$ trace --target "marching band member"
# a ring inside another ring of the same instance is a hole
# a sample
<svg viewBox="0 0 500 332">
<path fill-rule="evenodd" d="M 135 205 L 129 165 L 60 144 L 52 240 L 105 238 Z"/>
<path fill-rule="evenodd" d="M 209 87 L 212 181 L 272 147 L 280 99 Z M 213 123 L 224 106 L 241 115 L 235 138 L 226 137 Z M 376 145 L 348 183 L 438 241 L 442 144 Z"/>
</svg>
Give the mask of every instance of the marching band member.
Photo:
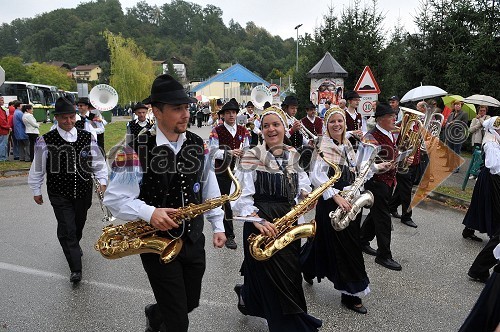
<svg viewBox="0 0 500 332">
<path fill-rule="evenodd" d="M 489 278 L 489 270 L 496 264 L 497 260 L 493 257 L 492 250 L 499 244 L 500 234 L 500 125 L 500 117 L 496 116 L 483 122 L 485 133 L 483 140 L 483 148 L 485 156 L 485 163 L 478 176 L 473 193 L 470 206 L 463 221 L 464 225 L 473 230 L 477 230 L 482 233 L 486 233 L 491 238 L 483 249 L 478 255 L 467 273 L 472 279 L 484 282 Z"/>
<path fill-rule="evenodd" d="M 236 118 L 239 110 L 239 106 L 235 98 L 233 98 L 225 104 L 218 113 L 224 118 L 224 123 L 214 128 L 211 133 L 209 139 L 210 149 L 216 149 L 214 156 L 215 160 L 216 174 L 221 194 L 230 194 L 232 181 L 226 169 L 222 169 L 222 165 L 228 165 L 224 161 L 224 149 L 228 152 L 231 157 L 231 162 L 228 167 L 234 168 L 236 159 L 242 156 L 245 148 L 249 147 L 249 132 L 245 127 L 236 124 Z M 224 206 L 224 224 L 225 234 L 227 239 L 225 244 L 228 249 L 237 249 L 237 245 L 234 239 L 233 215 L 229 201 Z"/>
<path fill-rule="evenodd" d="M 400 264 L 393 260 L 390 247 L 391 237 L 391 218 L 388 205 L 390 197 L 396 183 L 396 169 L 394 163 L 397 157 L 396 136 L 391 132 L 395 129 L 396 113 L 389 105 L 380 103 L 376 107 L 375 115 L 376 127 L 364 136 L 364 140 L 369 143 L 381 146 L 381 151 L 379 155 L 383 157 L 388 162 L 383 166 L 379 165 L 381 170 L 385 170 L 385 172 L 375 174 L 365 185 L 365 189 L 371 191 L 375 198 L 374 202 L 366 219 L 361 228 L 361 234 L 360 238 L 363 251 L 368 254 L 376 256 L 375 262 L 389 269 L 398 271 L 402 269 Z M 377 238 L 378 250 L 374 250 L 368 243 L 376 237 Z M 409 163 L 413 162 L 412 157 L 407 158 Z"/>
<path fill-rule="evenodd" d="M 287 123 L 285 114 L 278 108 L 268 108 L 262 113 L 261 120 L 264 143 L 246 152 L 236 175 L 239 179 L 242 187 L 242 194 L 239 199 L 232 203 L 233 211 L 236 215 L 258 217 L 263 218 L 262 222 L 246 222 L 243 228 L 244 250 L 244 260 L 240 271 L 244 278 L 244 285 L 235 285 L 235 290 L 238 295 L 238 308 L 243 314 L 261 317 L 267 320 L 269 331 L 316 331 L 322 325 L 321 321 L 307 314 L 307 307 L 303 291 L 299 260 L 300 241 L 294 241 L 265 261 L 258 261 L 250 254 L 248 238 L 251 234 L 261 234 L 274 237 L 278 231 L 271 221 L 288 213 L 295 204 L 295 198 L 305 198 L 310 191 L 310 182 L 305 172 L 297 167 L 298 155 L 295 149 L 283 144 Z"/>
<path fill-rule="evenodd" d="M 351 142 L 352 146 L 356 148 L 358 143 L 356 139 L 351 136 L 355 136 L 360 140 L 367 131 L 366 121 L 357 110 L 361 97 L 357 92 L 353 91 L 348 91 L 345 95 L 345 99 L 349 106 L 346 109 L 346 136 L 349 140 Z"/>
<path fill-rule="evenodd" d="M 157 303 L 146 306 L 145 311 L 147 322 L 146 331 L 188 331 L 189 323 L 188 313 L 199 306 L 203 275 L 206 267 L 204 225 L 204 216 L 212 225 L 213 232 L 212 243 L 214 247 L 221 248 L 226 240 L 223 225 L 223 212 L 221 208 L 216 208 L 178 225 L 171 217 L 179 207 L 186 206 L 191 203 L 200 204 L 207 199 L 221 196 L 218 185 L 209 161 L 208 149 L 199 136 L 187 130 L 189 118 L 188 104 L 194 101 L 185 92 L 183 86 L 168 74 L 162 74 L 154 80 L 151 90 L 151 103 L 156 120 L 157 130 L 140 134 L 131 146 L 125 148 L 117 156 L 113 165 L 110 183 L 103 202 L 117 218 L 124 220 L 133 220 L 142 219 L 161 231 L 160 235 L 171 239 L 178 238 L 183 240 L 182 248 L 174 260 L 166 264 L 161 262 L 157 253 L 144 253 L 140 255 L 143 267 L 147 274 Z"/>
<path fill-rule="evenodd" d="M 126 130 L 127 128 L 126 144 L 130 143 L 138 136 L 141 131 L 145 129 L 149 129 L 153 126 L 153 122 L 147 118 L 148 107 L 141 103 L 137 103 L 134 107 L 133 111 L 137 118 L 128 122 Z"/>
<path fill-rule="evenodd" d="M 298 99 L 294 96 L 286 96 L 281 105 L 284 112 L 288 113 L 287 122 L 287 126 L 286 137 L 290 140 L 291 144 L 295 149 L 299 149 L 303 146 L 309 144 L 309 139 L 303 136 L 300 130 L 302 125 L 300 121 L 294 119 L 298 109 Z"/>
<path fill-rule="evenodd" d="M 320 283 L 322 278 L 328 278 L 341 293 L 341 302 L 349 309 L 362 314 L 366 314 L 367 310 L 363 305 L 360 296 L 366 295 L 370 292 L 369 281 L 365 268 L 363 256 L 359 241 L 361 214 L 342 231 L 337 231 L 333 229 L 329 215 L 329 211 L 334 211 L 339 207 L 348 212 L 352 208 L 351 203 L 340 195 L 341 190 L 348 189 L 355 179 L 356 155 L 352 146 L 345 134 L 346 130 L 345 113 L 338 106 L 334 106 L 325 113 L 325 134 L 322 139 L 320 148 L 324 155 L 329 161 L 338 165 L 342 170 L 342 176 L 335 184 L 333 188 L 329 188 L 318 201 L 315 218 L 317 225 L 317 230 L 314 239 L 308 241 L 302 251 L 301 256 L 302 271 L 306 282 L 312 285 L 315 276 Z M 327 181 L 333 171 L 318 154 L 309 178 L 314 186 L 319 186 Z"/>
<path fill-rule="evenodd" d="M 218 99 L 217 98 L 216 104 L 216 108 L 215 110 L 211 110 L 211 114 L 210 118 L 207 123 L 207 125 L 212 127 L 214 128 L 222 124 L 223 124 L 223 119 L 220 118 L 220 116 L 219 112 L 221 108 L 223 105 L 222 100 Z"/>
<path fill-rule="evenodd" d="M 316 136 L 322 136 L 323 132 L 323 121 L 320 117 L 316 116 L 316 109 L 315 105 L 311 102 L 309 101 L 305 108 L 306 112 L 306 116 L 305 117 L 301 119 L 302 124 L 312 133 Z"/>
</svg>

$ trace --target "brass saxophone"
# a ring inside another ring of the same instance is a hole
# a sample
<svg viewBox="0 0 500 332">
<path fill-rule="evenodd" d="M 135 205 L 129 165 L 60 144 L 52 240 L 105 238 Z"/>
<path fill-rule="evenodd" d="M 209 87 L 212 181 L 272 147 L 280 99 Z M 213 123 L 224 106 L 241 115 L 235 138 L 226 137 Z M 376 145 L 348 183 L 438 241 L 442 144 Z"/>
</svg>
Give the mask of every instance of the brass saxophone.
<svg viewBox="0 0 500 332">
<path fill-rule="evenodd" d="M 316 224 L 315 220 L 299 225 L 295 225 L 299 217 L 308 211 L 309 207 L 322 195 L 324 191 L 334 184 L 341 177 L 341 171 L 338 166 L 325 160 L 322 153 L 318 148 L 318 152 L 329 165 L 333 168 L 335 173 L 329 180 L 313 191 L 302 201 L 293 207 L 287 214 L 282 217 L 273 219 L 273 223 L 277 229 L 277 236 L 271 237 L 261 234 L 252 234 L 248 237 L 250 253 L 257 261 L 263 261 L 268 259 L 278 251 L 282 249 L 297 239 L 315 236 L 316 230 Z"/>
<path fill-rule="evenodd" d="M 116 259 L 131 255 L 145 253 L 155 253 L 160 255 L 160 260 L 164 263 L 169 263 L 176 257 L 182 248 L 183 242 L 181 238 L 172 239 L 162 237 L 158 235 L 159 230 L 154 227 L 149 223 L 143 220 L 128 222 L 122 225 L 110 225 L 103 228 L 103 232 L 95 245 L 95 249 L 100 252 L 102 256 L 108 259 Z M 196 217 L 212 209 L 222 206 L 227 202 L 236 200 L 241 194 L 241 188 L 239 183 L 228 166 L 228 172 L 231 179 L 235 185 L 235 191 L 230 195 L 223 195 L 219 197 L 208 199 L 204 202 L 196 205 L 192 203 L 177 210 L 175 214 L 170 215 L 171 219 L 180 225 L 185 221 Z"/>
<path fill-rule="evenodd" d="M 358 194 L 359 189 L 363 186 L 366 181 L 366 178 L 380 150 L 380 146 L 376 146 L 368 143 L 364 143 L 360 141 L 363 146 L 373 148 L 370 158 L 358 175 L 349 190 L 341 192 L 340 195 L 349 202 L 352 206 L 351 210 L 347 211 L 343 211 L 341 207 L 339 207 L 334 211 L 330 211 L 329 216 L 331 219 L 331 225 L 336 231 L 340 231 L 349 226 L 350 222 L 354 220 L 364 206 L 369 207 L 374 203 L 374 197 L 371 191 L 367 190 L 359 195 Z"/>
</svg>

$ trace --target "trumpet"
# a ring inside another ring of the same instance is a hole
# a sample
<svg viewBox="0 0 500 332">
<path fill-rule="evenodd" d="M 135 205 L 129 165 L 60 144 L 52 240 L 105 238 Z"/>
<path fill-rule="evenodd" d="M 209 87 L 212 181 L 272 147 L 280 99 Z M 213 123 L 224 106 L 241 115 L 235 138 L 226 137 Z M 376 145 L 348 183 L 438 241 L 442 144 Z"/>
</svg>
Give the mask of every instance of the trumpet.
<svg viewBox="0 0 500 332">
<path fill-rule="evenodd" d="M 303 123 L 295 118 L 295 117 L 289 115 L 288 113 L 284 112 L 287 117 L 287 119 L 292 121 L 294 122 L 299 121 L 301 127 L 299 130 L 299 131 L 302 135 L 303 136 L 308 138 L 314 141 L 317 141 L 318 139 L 319 138 L 315 135 L 305 127 Z"/>
<path fill-rule="evenodd" d="M 100 183 L 97 179 L 93 173 L 92 175 L 92 179 L 94 183 L 95 188 L 95 192 L 97 195 L 100 206 L 101 209 L 104 215 L 102 219 L 102 222 L 107 223 L 112 222 L 117 219 L 114 217 L 106 206 L 104 206 L 103 201 L 104 197 L 103 193 L 100 189 Z"/>
</svg>

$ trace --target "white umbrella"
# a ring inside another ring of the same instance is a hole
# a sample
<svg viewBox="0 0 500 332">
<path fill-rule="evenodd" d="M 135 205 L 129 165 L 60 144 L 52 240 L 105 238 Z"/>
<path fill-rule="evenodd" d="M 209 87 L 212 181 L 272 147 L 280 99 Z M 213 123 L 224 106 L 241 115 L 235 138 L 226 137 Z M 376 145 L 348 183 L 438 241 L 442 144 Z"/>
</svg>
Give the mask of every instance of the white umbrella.
<svg viewBox="0 0 500 332">
<path fill-rule="evenodd" d="M 400 102 L 416 101 L 439 96 L 446 95 L 447 93 L 446 91 L 438 87 L 434 86 L 430 86 L 426 85 L 427 86 L 420 86 L 413 89 L 409 91 L 401 98 Z"/>
<path fill-rule="evenodd" d="M 500 101 L 490 96 L 477 94 L 467 97 L 464 101 L 465 103 L 469 103 L 479 105 L 483 105 L 495 107 L 500 107 Z"/>
</svg>

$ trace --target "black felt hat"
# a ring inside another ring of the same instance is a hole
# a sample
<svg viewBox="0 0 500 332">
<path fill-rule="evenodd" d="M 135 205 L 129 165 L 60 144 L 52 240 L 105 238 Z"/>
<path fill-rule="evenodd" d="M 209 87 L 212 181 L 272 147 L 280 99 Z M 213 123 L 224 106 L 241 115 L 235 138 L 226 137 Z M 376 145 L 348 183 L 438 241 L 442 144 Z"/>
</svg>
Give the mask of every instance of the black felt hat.
<svg viewBox="0 0 500 332">
<path fill-rule="evenodd" d="M 222 100 L 221 99 L 217 99 L 216 101 L 216 105 L 218 106 L 222 106 L 223 104 Z"/>
<path fill-rule="evenodd" d="M 142 103 L 143 104 L 151 104 L 151 96 L 149 96 L 143 100 Z"/>
<path fill-rule="evenodd" d="M 250 107 L 248 106 L 254 107 L 254 105 L 252 101 L 248 101 L 245 107 Z"/>
<path fill-rule="evenodd" d="M 268 101 L 266 101 L 263 106 L 263 109 L 266 109 L 272 106 L 270 102 Z"/>
<path fill-rule="evenodd" d="M 345 93 L 344 98 L 346 100 L 348 100 L 356 98 L 361 98 L 359 94 L 355 91 L 349 91 Z"/>
<path fill-rule="evenodd" d="M 78 99 L 77 104 L 84 104 L 90 106 L 91 106 L 91 104 L 88 97 L 82 97 Z"/>
<path fill-rule="evenodd" d="M 316 106 L 310 101 L 307 102 L 309 103 L 306 103 L 305 109 L 316 109 Z"/>
<path fill-rule="evenodd" d="M 375 118 L 388 114 L 396 114 L 396 110 L 395 112 L 388 104 L 382 103 L 378 103 L 376 107 L 375 114 L 374 113 Z"/>
<path fill-rule="evenodd" d="M 65 114 L 76 113 L 76 110 L 72 102 L 67 99 L 63 97 L 59 97 L 61 98 L 58 98 L 55 104 L 55 109 L 53 113 L 55 115 Z"/>
<path fill-rule="evenodd" d="M 154 81 L 151 88 L 151 93 L 150 98 L 152 103 L 157 102 L 172 105 L 178 105 L 192 103 L 198 102 L 195 98 L 189 97 L 185 91 L 183 86 L 176 80 L 172 76 L 167 74 L 164 74 L 157 77 Z"/>
<path fill-rule="evenodd" d="M 148 110 L 148 107 L 144 104 L 140 102 L 139 102 L 134 106 L 133 110 L 134 112 L 139 109 L 144 109 Z"/>
<path fill-rule="evenodd" d="M 298 99 L 294 96 L 286 96 L 281 105 L 282 107 L 286 105 L 298 105 Z"/>
<path fill-rule="evenodd" d="M 235 110 L 237 113 L 240 109 L 239 110 L 239 105 L 236 99 L 235 98 L 231 98 L 228 102 L 223 105 L 221 109 L 218 113 L 220 114 L 224 114 L 225 111 L 230 110 Z"/>
</svg>

